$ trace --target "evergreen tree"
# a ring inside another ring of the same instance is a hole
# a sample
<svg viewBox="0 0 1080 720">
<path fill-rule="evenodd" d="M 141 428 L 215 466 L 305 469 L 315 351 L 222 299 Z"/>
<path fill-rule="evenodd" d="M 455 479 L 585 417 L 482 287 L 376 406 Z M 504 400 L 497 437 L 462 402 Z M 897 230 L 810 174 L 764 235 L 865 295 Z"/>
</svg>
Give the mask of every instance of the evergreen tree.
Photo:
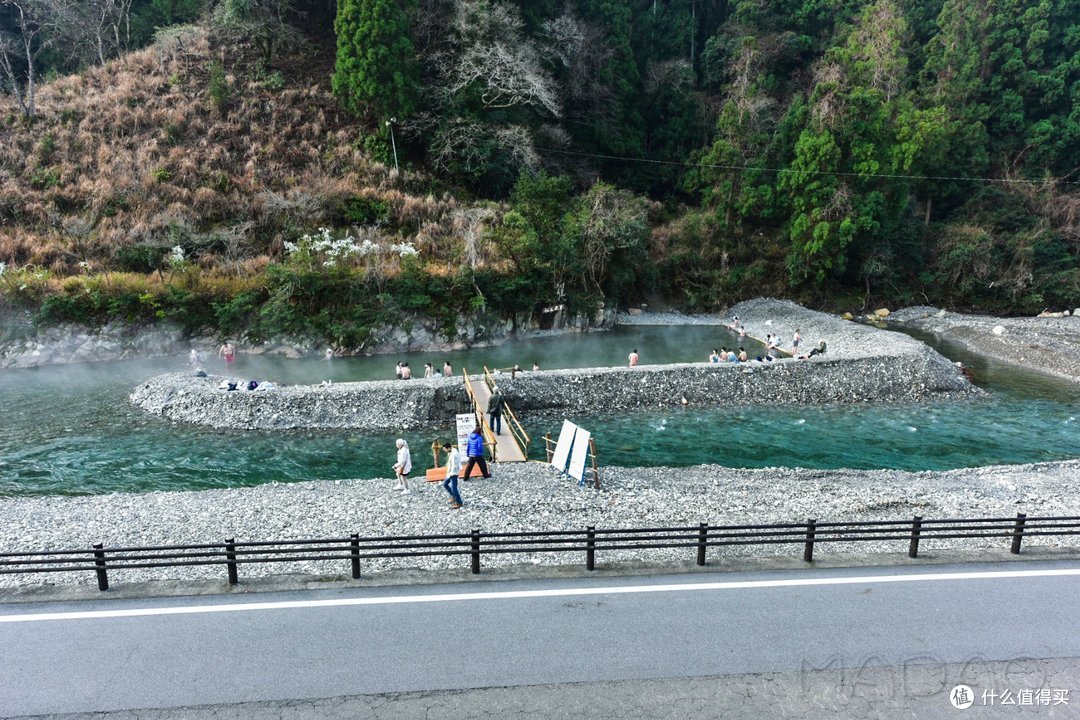
<svg viewBox="0 0 1080 720">
<path fill-rule="evenodd" d="M 339 0 L 335 28 L 337 39 L 337 53 L 332 85 L 334 93 L 345 108 L 382 128 L 391 117 L 404 118 L 415 108 L 419 77 L 419 68 L 409 32 L 409 18 L 414 9 L 412 0 Z"/>
</svg>

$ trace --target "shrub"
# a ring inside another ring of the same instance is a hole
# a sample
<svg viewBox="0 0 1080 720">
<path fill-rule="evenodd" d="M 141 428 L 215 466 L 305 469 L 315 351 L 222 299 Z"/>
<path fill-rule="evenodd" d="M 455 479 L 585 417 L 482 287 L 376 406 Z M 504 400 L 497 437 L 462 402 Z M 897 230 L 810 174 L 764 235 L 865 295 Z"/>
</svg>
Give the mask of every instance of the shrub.
<svg viewBox="0 0 1080 720">
<path fill-rule="evenodd" d="M 60 175 L 58 170 L 53 167 L 38 167 L 31 172 L 30 181 L 31 187 L 38 190 L 47 190 L 59 185 L 60 181 Z"/>
<path fill-rule="evenodd" d="M 220 61 L 214 61 L 210 64 L 209 73 L 209 95 L 213 109 L 222 115 L 226 114 L 230 98 L 231 92 L 224 67 Z"/>
<path fill-rule="evenodd" d="M 356 225 L 386 224 L 389 220 L 391 215 L 391 207 L 386 201 L 360 196 L 355 196 L 345 201 L 340 210 L 341 219 L 343 224 Z"/>
<path fill-rule="evenodd" d="M 116 249 L 114 255 L 114 261 L 119 270 L 142 273 L 151 273 L 160 269 L 163 265 L 164 259 L 170 248 L 154 245 L 136 245 L 132 246 L 123 246 Z"/>
</svg>

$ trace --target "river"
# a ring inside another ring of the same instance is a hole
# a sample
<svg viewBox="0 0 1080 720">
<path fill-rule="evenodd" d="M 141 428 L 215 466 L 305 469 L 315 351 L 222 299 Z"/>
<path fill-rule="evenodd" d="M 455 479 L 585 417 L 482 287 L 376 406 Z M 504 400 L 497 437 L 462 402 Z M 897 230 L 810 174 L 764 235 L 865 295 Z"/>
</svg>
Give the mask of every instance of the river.
<svg viewBox="0 0 1080 720">
<path fill-rule="evenodd" d="M 946 355 L 970 364 L 989 397 L 978 401 L 816 407 L 785 405 L 736 408 L 683 408 L 610 417 L 602 416 L 572 418 L 594 432 L 602 465 L 684 466 L 711 462 L 734 467 L 882 468 L 925 470 L 1080 458 L 1080 390 L 1074 385 L 971 357 L 954 347 L 937 345 Z M 0 495 L 136 492 L 225 487 L 306 480 L 387 477 L 394 458 L 394 429 L 375 434 L 344 431 L 271 433 L 219 431 L 173 424 L 133 408 L 126 398 L 137 383 L 156 374 L 188 368 L 186 357 L 0 371 Z M 349 358 L 292 360 L 266 356 L 240 356 L 233 373 L 245 378 L 288 383 L 390 379 L 397 360 L 407 361 L 417 377 L 427 361 L 439 368 L 448 359 L 456 370 L 538 365 L 547 369 L 625 364 L 627 353 L 637 348 L 644 363 L 704 361 L 713 347 L 740 345 L 739 339 L 717 326 L 622 326 L 610 332 L 550 336 L 461 351 Z M 408 435 L 417 467 L 430 466 L 430 441 L 450 436 L 450 425 Z M 558 429 L 558 419 L 522 419 L 533 438 Z M 204 363 L 209 372 L 223 372 L 223 363 L 212 357 Z M 758 343 L 742 341 L 751 355 L 762 352 Z M 531 453 L 540 458 L 543 444 L 536 442 Z"/>
</svg>

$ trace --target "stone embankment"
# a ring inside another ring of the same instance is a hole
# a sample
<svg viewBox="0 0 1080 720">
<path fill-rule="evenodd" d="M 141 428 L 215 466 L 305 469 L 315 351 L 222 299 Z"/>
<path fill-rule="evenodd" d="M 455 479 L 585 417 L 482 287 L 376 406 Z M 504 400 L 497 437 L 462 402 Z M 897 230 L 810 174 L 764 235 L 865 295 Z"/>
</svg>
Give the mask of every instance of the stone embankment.
<svg viewBox="0 0 1080 720">
<path fill-rule="evenodd" d="M 930 333 L 961 345 L 970 351 L 1007 363 L 1019 365 L 1080 383 L 1080 315 L 1065 316 L 1059 313 L 1054 316 L 1007 318 L 959 314 L 932 307 L 919 306 L 903 309 L 890 315 L 887 320 Z"/>
<path fill-rule="evenodd" d="M 785 358 L 773 362 L 707 363 L 542 371 L 500 376 L 497 381 L 517 413 L 558 412 L 590 414 L 671 406 L 730 406 L 752 404 L 817 403 L 854 403 L 874 401 L 912 401 L 945 394 L 978 394 L 955 365 L 924 344 L 902 334 L 854 324 L 783 301 L 764 299 L 745 302 L 732 309 L 750 336 L 780 335 L 788 349 L 795 329 L 802 331 L 805 349 L 826 340 L 827 353 L 807 360 Z M 199 378 L 184 373 L 155 377 L 137 388 L 130 397 L 137 406 L 175 421 L 243 429 L 344 428 L 379 430 L 396 427 L 410 429 L 443 422 L 468 409 L 460 378 L 349 383 L 326 386 L 301 386 L 254 392 L 221 390 L 221 377 Z M 648 361 L 648 348 L 639 348 L 644 362 Z"/>
<path fill-rule="evenodd" d="M 290 386 L 267 389 L 227 391 L 220 384 L 231 379 L 216 376 L 198 377 L 189 372 L 161 375 L 141 384 L 131 395 L 132 402 L 145 410 L 172 420 L 219 428 L 267 430 L 347 428 L 378 431 L 419 428 L 443 423 L 459 412 L 469 412 L 469 407 L 461 378 L 437 378 L 402 381 L 375 381 L 312 386 Z M 246 381 L 241 378 L 231 378 L 241 388 Z"/>
<path fill-rule="evenodd" d="M 474 527 L 493 532 L 560 529 L 694 526 L 701 522 L 720 524 L 803 522 L 810 516 L 822 521 L 895 520 L 912 518 L 1014 517 L 1017 512 L 1044 516 L 1077 514 L 1075 483 L 1080 461 L 929 472 L 781 469 L 741 470 L 711 465 L 682 468 L 602 468 L 602 490 L 582 487 L 538 463 L 496 466 L 493 479 L 461 483 L 465 508 L 450 511 L 442 487 L 414 480 L 410 496 L 390 491 L 392 480 L 325 481 L 191 492 L 162 492 L 72 497 L 0 497 L 0 551 L 88 548 L 99 542 L 111 547 L 200 543 L 234 537 L 244 541 L 387 535 L 466 533 Z M 364 561 L 365 575 L 393 570 L 455 570 L 467 577 L 467 558 L 420 557 Z M 213 578 L 224 586 L 225 569 L 215 566 L 110 572 L 113 583 L 148 580 Z M 242 578 L 285 574 L 348 575 L 346 562 L 308 562 L 241 567 Z M 691 563 L 693 550 L 654 550 L 601 552 L 598 563 Z M 709 563 L 718 564 L 747 557 L 800 557 L 800 546 L 721 547 L 710 550 Z M 837 553 L 886 553 L 898 559 L 908 550 L 905 541 L 872 541 L 855 544 L 821 544 L 815 554 L 822 561 Z M 920 554 L 930 558 L 944 549 L 969 550 L 988 548 L 1008 558 L 1008 538 L 924 541 Z M 485 568 L 516 565 L 581 565 L 582 556 L 542 553 L 532 556 L 486 555 Z M 0 588 L 49 583 L 94 585 L 95 575 L 91 573 L 38 576 L 0 576 Z M 1079 547 L 1080 537 L 1025 539 L 1025 547 Z"/>
</svg>

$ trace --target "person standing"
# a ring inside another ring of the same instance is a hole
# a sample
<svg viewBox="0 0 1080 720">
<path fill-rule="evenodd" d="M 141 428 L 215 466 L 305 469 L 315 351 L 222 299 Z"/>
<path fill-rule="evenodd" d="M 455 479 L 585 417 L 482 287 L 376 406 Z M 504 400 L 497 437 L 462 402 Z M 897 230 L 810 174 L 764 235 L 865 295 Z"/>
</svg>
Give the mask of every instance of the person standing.
<svg viewBox="0 0 1080 720">
<path fill-rule="evenodd" d="M 799 328 L 796 328 L 794 333 L 792 342 L 793 346 L 792 355 L 793 357 L 798 355 L 800 342 L 801 342 L 801 336 Z"/>
<path fill-rule="evenodd" d="M 411 369 L 407 362 L 402 364 L 401 369 L 401 379 L 411 379 Z"/>
<path fill-rule="evenodd" d="M 486 479 L 491 477 L 484 456 L 484 443 L 481 428 L 478 424 L 469 436 L 467 443 L 467 453 L 468 459 L 463 472 L 463 480 L 469 481 L 474 466 L 478 465 L 484 478 Z"/>
<path fill-rule="evenodd" d="M 458 489 L 458 479 L 462 469 L 461 457 L 460 452 L 456 445 L 453 445 L 449 442 L 444 442 L 443 447 L 444 451 L 448 453 L 448 460 L 445 480 L 443 481 L 442 486 L 451 496 L 450 505 L 452 509 L 459 509 L 464 505 Z"/>
<path fill-rule="evenodd" d="M 425 363 L 424 370 L 424 379 L 432 378 L 434 373 L 433 368 L 431 363 Z"/>
<path fill-rule="evenodd" d="M 395 371 L 397 379 L 402 379 L 403 369 L 403 363 L 399 360 L 396 365 L 396 369 Z"/>
<path fill-rule="evenodd" d="M 453 375 L 452 368 L 448 360 L 444 362 L 443 371 L 443 377 L 450 377 Z"/>
<path fill-rule="evenodd" d="M 410 493 L 407 482 L 408 476 L 412 469 L 411 462 L 411 456 L 407 442 L 403 438 L 396 439 L 397 455 L 397 459 L 393 467 L 398 481 L 397 485 L 393 488 L 396 491 L 400 491 L 404 494 Z"/>
<path fill-rule="evenodd" d="M 487 412 L 491 420 L 491 425 L 495 435 L 500 435 L 502 426 L 502 415 L 504 403 L 504 397 L 499 387 L 495 385 L 489 398 L 487 406 Z"/>
<path fill-rule="evenodd" d="M 633 367 L 637 366 L 639 361 L 639 356 L 638 351 L 636 348 L 628 355 L 629 367 Z"/>
<path fill-rule="evenodd" d="M 227 366 L 231 366 L 235 359 L 235 346 L 227 339 L 219 349 L 218 354 L 219 358 L 224 358 Z"/>
</svg>

